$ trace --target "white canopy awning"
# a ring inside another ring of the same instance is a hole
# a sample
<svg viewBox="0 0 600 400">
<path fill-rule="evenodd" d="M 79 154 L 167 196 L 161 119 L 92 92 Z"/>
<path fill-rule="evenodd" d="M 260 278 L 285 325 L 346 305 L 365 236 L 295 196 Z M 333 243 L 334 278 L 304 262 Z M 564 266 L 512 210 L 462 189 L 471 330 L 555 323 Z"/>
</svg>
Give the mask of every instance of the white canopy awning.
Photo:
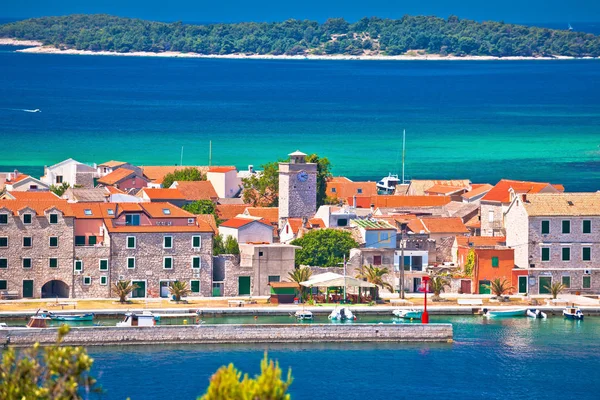
<svg viewBox="0 0 600 400">
<path fill-rule="evenodd" d="M 339 274 L 329 272 L 311 277 L 312 278 L 299 284 L 305 287 L 341 287 L 346 286 L 366 288 L 373 288 L 377 285 L 368 282 L 351 277 L 347 276 L 345 277 Z"/>
</svg>

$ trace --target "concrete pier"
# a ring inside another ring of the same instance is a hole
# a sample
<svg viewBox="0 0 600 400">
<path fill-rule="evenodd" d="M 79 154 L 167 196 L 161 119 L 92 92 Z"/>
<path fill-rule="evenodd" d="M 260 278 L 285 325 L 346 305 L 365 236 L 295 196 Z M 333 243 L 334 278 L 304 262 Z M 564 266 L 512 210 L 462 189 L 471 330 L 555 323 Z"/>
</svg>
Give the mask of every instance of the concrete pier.
<svg viewBox="0 0 600 400">
<path fill-rule="evenodd" d="M 147 327 L 72 327 L 70 332 L 64 339 L 64 344 L 89 346 L 108 345 L 186 344 L 281 343 L 368 342 L 450 342 L 453 337 L 452 324 L 356 324 L 244 324 L 159 326 Z M 57 328 L 32 329 L 28 328 L 8 328 L 0 330 L 0 343 L 5 346 L 26 347 L 38 342 L 43 345 L 55 344 L 57 336 Z"/>
</svg>

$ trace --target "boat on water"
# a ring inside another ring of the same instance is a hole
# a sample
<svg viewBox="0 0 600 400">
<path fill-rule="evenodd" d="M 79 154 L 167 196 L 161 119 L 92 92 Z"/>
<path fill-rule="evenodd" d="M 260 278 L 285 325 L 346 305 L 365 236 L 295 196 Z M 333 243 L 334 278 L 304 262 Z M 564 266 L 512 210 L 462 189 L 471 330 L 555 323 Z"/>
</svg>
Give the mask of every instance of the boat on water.
<svg viewBox="0 0 600 400">
<path fill-rule="evenodd" d="M 117 327 L 133 327 L 156 326 L 156 319 L 154 313 L 147 311 L 142 312 L 144 313 L 135 313 L 131 312 L 125 314 L 124 320 L 116 324 Z"/>
<path fill-rule="evenodd" d="M 584 319 L 584 315 L 582 311 L 577 307 L 568 307 L 563 310 L 563 314 L 565 318 L 569 319 L 578 320 L 582 320 Z"/>
<path fill-rule="evenodd" d="M 35 315 L 30 317 L 30 319 L 27 324 L 27 328 L 45 328 L 49 325 L 46 323 L 52 319 L 44 315 Z"/>
<path fill-rule="evenodd" d="M 55 314 L 49 311 L 46 315 L 53 320 L 58 321 L 72 322 L 93 321 L 94 315 L 93 313 L 77 314 Z"/>
<path fill-rule="evenodd" d="M 528 317 L 539 319 L 546 319 L 547 317 L 546 313 L 545 313 L 538 309 L 527 309 L 527 311 L 526 313 Z"/>
<path fill-rule="evenodd" d="M 351 311 L 350 311 L 348 307 L 343 307 L 341 308 L 336 308 L 332 311 L 328 317 L 330 320 L 335 321 L 347 321 L 356 320 L 356 315 L 355 317 Z"/>
<path fill-rule="evenodd" d="M 294 316 L 299 320 L 313 320 L 313 314 L 311 311 L 305 310 L 299 310 L 295 312 Z"/>
<path fill-rule="evenodd" d="M 382 194 L 391 195 L 395 193 L 396 186 L 402 182 L 397 175 L 392 175 L 391 173 L 386 177 L 383 178 L 375 184 L 378 190 L 378 192 Z"/>
<path fill-rule="evenodd" d="M 392 312 L 395 317 L 400 318 L 413 320 L 414 319 L 421 319 L 423 311 L 414 309 L 410 309 L 406 310 L 397 309 Z"/>
<path fill-rule="evenodd" d="M 516 309 L 498 310 L 493 310 L 483 309 L 483 316 L 490 318 L 495 317 L 521 317 L 526 316 L 527 308 L 520 308 Z"/>
</svg>

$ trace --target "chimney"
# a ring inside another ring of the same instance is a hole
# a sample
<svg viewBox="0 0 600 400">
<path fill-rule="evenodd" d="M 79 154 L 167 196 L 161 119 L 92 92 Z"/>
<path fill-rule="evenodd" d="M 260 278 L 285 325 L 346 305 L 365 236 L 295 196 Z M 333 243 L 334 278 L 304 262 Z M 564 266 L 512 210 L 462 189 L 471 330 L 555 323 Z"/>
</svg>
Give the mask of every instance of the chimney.
<svg viewBox="0 0 600 400">
<path fill-rule="evenodd" d="M 353 198 L 353 208 L 356 208 L 356 195 L 354 195 Z"/>
<path fill-rule="evenodd" d="M 371 202 L 370 207 L 371 213 L 375 212 L 374 211 L 374 204 L 372 203 Z"/>
<path fill-rule="evenodd" d="M 523 194 L 522 195 L 522 200 L 523 202 L 527 202 L 527 194 L 525 193 Z"/>
</svg>

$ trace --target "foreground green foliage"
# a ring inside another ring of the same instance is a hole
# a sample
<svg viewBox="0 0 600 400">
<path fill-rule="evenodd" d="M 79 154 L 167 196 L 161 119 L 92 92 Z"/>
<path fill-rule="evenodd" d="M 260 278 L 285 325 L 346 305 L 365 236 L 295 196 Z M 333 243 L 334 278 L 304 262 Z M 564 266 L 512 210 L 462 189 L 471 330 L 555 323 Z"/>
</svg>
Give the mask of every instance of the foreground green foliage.
<svg viewBox="0 0 600 400">
<path fill-rule="evenodd" d="M 239 255 L 240 253 L 238 241 L 232 236 L 228 236 L 227 239 L 223 240 L 223 236 L 220 234 L 213 236 L 213 255 L 219 255 L 223 254 L 230 255 Z"/>
<path fill-rule="evenodd" d="M 340 18 L 330 19 L 323 23 L 305 20 L 291 20 L 275 23 L 248 23 L 197 25 L 155 22 L 104 15 L 68 15 L 70 16 L 36 18 L 7 24 L 0 26 L 0 37 L 7 37 L 42 41 L 46 44 L 83 50 L 127 52 L 138 51 L 159 52 L 170 51 L 193 52 L 204 54 L 227 54 L 240 53 L 281 55 L 330 54 L 360 55 L 367 53 L 395 55 L 413 51 L 421 51 L 431 54 L 451 55 L 510 56 L 600 56 L 600 37 L 580 32 L 532 27 L 488 21 L 481 23 L 452 16 L 446 19 L 430 16 L 405 16 L 397 20 L 376 18 L 364 18 L 352 24 Z"/>
<path fill-rule="evenodd" d="M 61 198 L 66 191 L 66 190 L 70 188 L 70 186 L 68 182 L 63 182 L 62 184 L 58 185 L 50 185 L 49 190 Z"/>
<path fill-rule="evenodd" d="M 96 380 L 89 375 L 93 362 L 83 347 L 61 346 L 61 342 L 70 329 L 67 325 L 62 325 L 58 331 L 57 345 L 42 347 L 38 344 L 19 353 L 13 348 L 9 348 L 3 351 L 0 367 L 0 399 L 6 400 L 51 399 L 81 399 L 86 392 L 101 392 L 100 388 L 96 386 Z"/>
<path fill-rule="evenodd" d="M 295 261 L 296 265 L 302 265 L 328 267 L 334 266 L 339 267 L 343 260 L 344 254 L 348 259 L 350 249 L 358 247 L 358 243 L 353 239 L 351 233 L 347 231 L 332 229 L 320 229 L 310 231 L 300 238 L 294 240 L 290 243 L 303 248 L 296 250 L 296 256 Z"/>
<path fill-rule="evenodd" d="M 197 168 L 191 167 L 181 169 L 177 170 L 172 173 L 166 174 L 163 179 L 162 186 L 164 188 L 170 188 L 174 181 L 206 181 L 206 176 L 200 172 Z"/>
<path fill-rule="evenodd" d="M 292 382 L 291 369 L 288 372 L 287 378 L 284 382 L 281 377 L 282 373 L 278 363 L 268 359 L 266 353 L 264 358 L 261 362 L 261 373 L 253 378 L 249 378 L 247 374 L 242 377 L 242 373 L 235 368 L 233 364 L 230 364 L 226 367 L 222 367 L 211 377 L 210 384 L 206 393 L 198 400 L 288 400 L 291 398 L 287 391 Z"/>
</svg>

